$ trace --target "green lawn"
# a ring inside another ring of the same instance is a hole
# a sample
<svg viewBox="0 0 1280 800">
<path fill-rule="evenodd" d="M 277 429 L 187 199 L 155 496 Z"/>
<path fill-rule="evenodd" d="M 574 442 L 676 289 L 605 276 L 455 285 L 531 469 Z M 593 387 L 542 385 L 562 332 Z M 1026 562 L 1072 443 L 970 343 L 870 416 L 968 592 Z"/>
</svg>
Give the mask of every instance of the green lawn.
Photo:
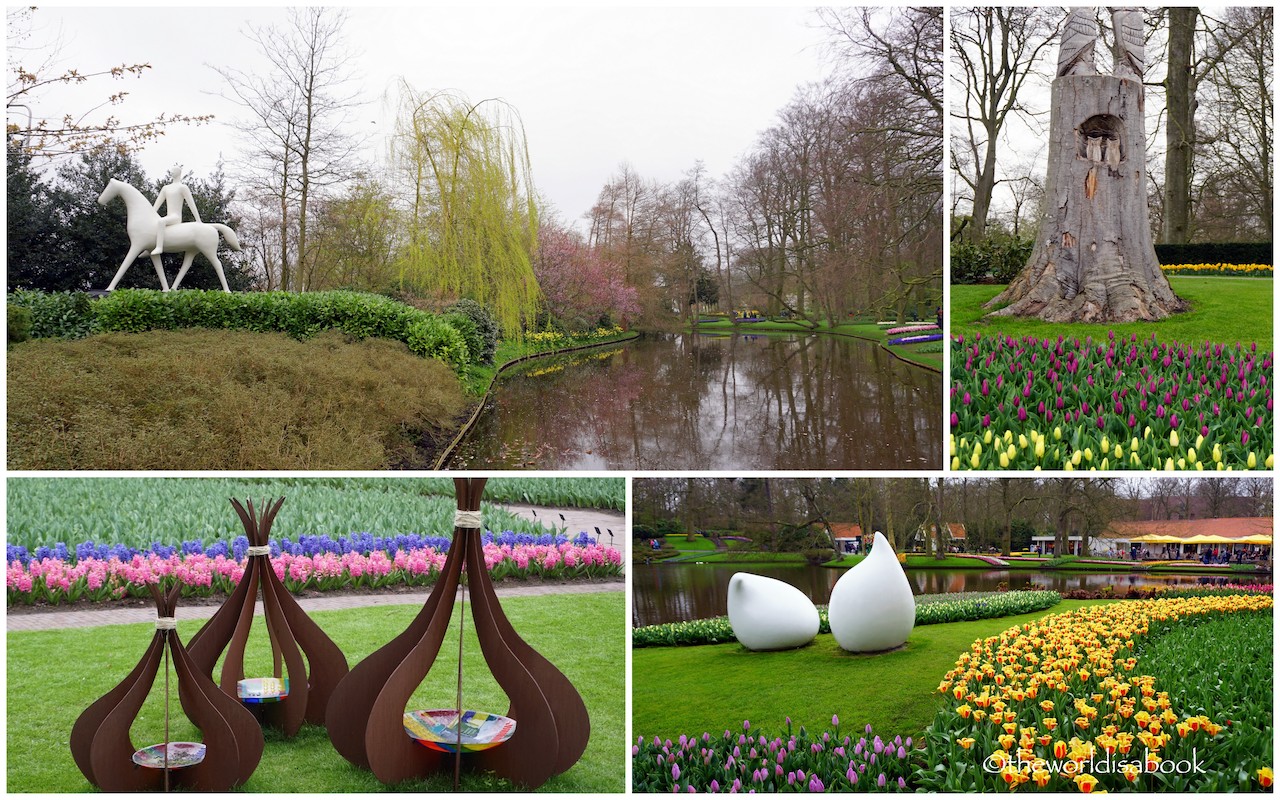
<svg viewBox="0 0 1280 800">
<path fill-rule="evenodd" d="M 991 565 L 979 559 L 948 556 L 941 561 L 929 555 L 919 554 L 908 554 L 906 566 L 913 568 L 929 568 L 933 567 L 958 568 L 991 569 Z M 856 555 L 847 555 L 837 560 L 825 563 L 824 566 L 833 567 L 852 567 L 859 563 L 865 558 L 865 553 Z"/>
<path fill-rule="evenodd" d="M 73 722 L 86 707 L 121 681 L 142 655 L 155 627 L 147 624 L 37 632 L 12 632 L 7 635 L 7 791 L 12 792 L 83 792 L 92 788 L 73 763 L 67 743 Z M 625 769 L 625 600 L 623 592 L 508 598 L 503 608 L 521 636 L 569 677 L 583 697 L 591 716 L 591 739 L 583 758 L 572 768 L 541 787 L 546 792 L 623 792 Z M 370 773 L 350 765 L 333 750 L 324 727 L 306 725 L 292 741 L 269 730 L 261 763 L 243 790 L 261 792 L 373 792 L 387 790 Z M 313 617 L 355 664 L 404 629 L 420 607 L 407 605 L 389 605 L 376 608 L 315 613 Z M 468 616 L 464 668 L 464 706 L 502 713 L 508 708 L 505 697 L 486 668 Z M 429 675 L 410 702 L 413 708 L 452 707 L 456 690 L 457 628 L 454 624 Z M 163 740 L 162 683 L 160 678 L 131 733 L 137 746 Z M 261 616 L 252 631 L 247 670 L 270 668 Z M 199 740 L 199 733 L 183 718 L 174 687 L 172 740 Z M 487 791 L 513 788 L 496 778 L 463 773 L 463 791 Z M 400 785 L 398 790 L 442 792 L 451 789 L 451 775 Z M 185 640 L 199 628 L 195 621 L 182 623 L 182 607 L 178 608 L 179 629 Z"/>
<path fill-rule="evenodd" d="M 690 552 L 705 551 L 709 552 L 717 550 L 714 542 L 702 536 L 695 536 L 692 541 L 688 540 L 687 536 L 681 535 L 668 535 L 664 539 L 665 544 L 682 552 Z"/>
<path fill-rule="evenodd" d="M 950 329 L 952 334 L 999 333 L 1017 337 L 1028 335 L 1054 337 L 1065 333 L 1082 338 L 1091 334 L 1095 339 L 1104 338 L 1111 329 L 1119 335 L 1138 334 L 1140 338 L 1155 333 L 1162 340 L 1195 344 L 1206 340 L 1224 344 L 1257 342 L 1267 350 L 1271 349 L 1273 325 L 1272 314 L 1273 280 L 1256 278 L 1170 276 L 1170 284 L 1176 293 L 1191 304 L 1191 310 L 1158 323 L 1100 324 L 1072 324 L 1050 323 L 1032 319 L 1000 317 L 983 318 L 990 311 L 981 307 L 1006 287 L 999 285 L 960 285 L 951 287 L 951 314 Z"/>
<path fill-rule="evenodd" d="M 734 550 L 728 551 L 709 552 L 705 557 L 701 557 L 697 560 L 708 563 L 792 563 L 801 564 L 806 563 L 805 555 L 798 553 L 781 553 Z"/>
<path fill-rule="evenodd" d="M 727 319 L 700 324 L 695 328 L 700 332 L 717 332 L 766 333 L 770 332 L 791 333 L 807 333 L 818 332 L 842 334 L 876 342 L 908 361 L 941 370 L 945 353 L 940 349 L 936 352 L 928 352 L 929 349 L 938 347 L 938 343 L 890 346 L 885 343 L 888 338 L 885 333 L 886 328 L 873 323 L 846 323 L 831 327 L 824 322 L 814 326 L 803 325 L 792 321 L 778 320 L 735 324 Z"/>
<path fill-rule="evenodd" d="M 736 643 L 693 647 L 644 648 L 633 650 L 633 736 L 676 738 L 681 734 L 698 735 L 708 731 L 715 737 L 727 729 L 739 731 L 744 719 L 767 731 L 783 731 L 788 715 L 795 725 L 819 729 L 829 726 L 832 715 L 838 715 L 843 729 L 856 730 L 869 723 L 879 735 L 919 735 L 933 719 L 940 699 L 936 692 L 939 681 L 972 642 L 1034 619 L 1108 601 L 1064 601 L 1050 611 L 988 620 L 915 627 L 905 649 L 877 655 L 853 655 L 840 650 L 831 635 L 819 635 L 813 643 L 797 650 L 774 652 L 750 652 Z"/>
</svg>

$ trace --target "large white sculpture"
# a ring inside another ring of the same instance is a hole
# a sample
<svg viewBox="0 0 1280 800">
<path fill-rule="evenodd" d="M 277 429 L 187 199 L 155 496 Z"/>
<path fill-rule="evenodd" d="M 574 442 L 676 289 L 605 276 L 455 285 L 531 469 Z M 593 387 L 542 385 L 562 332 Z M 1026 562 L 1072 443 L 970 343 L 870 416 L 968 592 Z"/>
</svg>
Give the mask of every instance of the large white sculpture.
<svg viewBox="0 0 1280 800">
<path fill-rule="evenodd" d="M 798 589 L 782 581 L 748 573 L 736 573 L 731 578 L 728 589 L 728 616 L 736 637 L 743 646 L 751 650 L 776 650 L 800 647 L 812 641 L 818 632 L 820 623 L 818 611 L 810 599 Z"/>
<path fill-rule="evenodd" d="M 915 600 L 905 573 L 886 537 L 878 530 L 874 536 L 873 546 L 868 556 L 839 579 L 832 590 L 828 612 L 831 631 L 840 647 L 850 652 L 876 652 L 896 648 L 905 643 L 914 625 L 915 615 Z"/>
<path fill-rule="evenodd" d="M 135 187 L 113 178 L 98 198 L 99 204 L 105 205 L 118 196 L 125 201 L 127 213 L 127 230 L 130 240 L 130 249 L 106 291 L 114 290 L 128 269 L 140 254 L 148 251 L 164 292 L 178 289 L 197 252 L 202 254 L 213 266 L 224 291 L 230 292 L 217 251 L 220 234 L 234 251 L 241 250 L 235 232 L 225 224 L 200 222 L 196 213 L 197 222 L 181 222 L 183 205 L 189 202 L 194 213 L 194 202 L 187 187 L 176 180 L 181 173 L 181 167 L 175 167 L 173 182 L 163 188 L 154 205 Z M 164 252 L 184 252 L 183 264 L 171 287 L 167 282 L 160 256 Z M 157 211 L 162 203 L 167 203 L 167 215 L 162 218 Z"/>
</svg>

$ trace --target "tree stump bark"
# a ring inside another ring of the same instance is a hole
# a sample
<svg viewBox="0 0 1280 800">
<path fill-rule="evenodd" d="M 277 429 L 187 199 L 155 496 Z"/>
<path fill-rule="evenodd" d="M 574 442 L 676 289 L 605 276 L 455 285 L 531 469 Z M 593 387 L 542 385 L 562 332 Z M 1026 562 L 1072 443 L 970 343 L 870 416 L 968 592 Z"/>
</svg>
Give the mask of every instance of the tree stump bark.
<svg viewBox="0 0 1280 800">
<path fill-rule="evenodd" d="M 1156 259 L 1148 218 L 1143 119 L 1143 88 L 1139 80 L 1114 75 L 1066 74 L 1053 81 L 1046 193 L 1047 209 L 1036 245 L 1028 264 L 1003 292 L 985 306 L 994 309 L 988 316 L 1033 316 L 1050 322 L 1126 322 L 1163 319 L 1188 307 L 1173 292 Z"/>
</svg>

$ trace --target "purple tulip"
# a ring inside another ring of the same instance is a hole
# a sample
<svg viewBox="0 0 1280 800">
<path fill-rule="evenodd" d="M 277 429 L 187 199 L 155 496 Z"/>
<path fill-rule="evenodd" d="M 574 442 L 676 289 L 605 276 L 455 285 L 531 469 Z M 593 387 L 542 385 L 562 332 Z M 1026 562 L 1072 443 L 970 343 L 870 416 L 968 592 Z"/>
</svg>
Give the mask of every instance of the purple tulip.
<svg viewBox="0 0 1280 800">
<path fill-rule="evenodd" d="M 678 780 L 681 772 L 678 764 L 673 764 L 671 769 L 671 773 L 674 780 Z"/>
<path fill-rule="evenodd" d="M 713 793 L 718 793 L 720 788 L 717 780 L 713 779 L 710 784 L 710 791 Z"/>
<path fill-rule="evenodd" d="M 884 773 L 880 773 L 877 778 L 877 786 L 882 789 L 886 784 L 886 777 Z"/>
</svg>

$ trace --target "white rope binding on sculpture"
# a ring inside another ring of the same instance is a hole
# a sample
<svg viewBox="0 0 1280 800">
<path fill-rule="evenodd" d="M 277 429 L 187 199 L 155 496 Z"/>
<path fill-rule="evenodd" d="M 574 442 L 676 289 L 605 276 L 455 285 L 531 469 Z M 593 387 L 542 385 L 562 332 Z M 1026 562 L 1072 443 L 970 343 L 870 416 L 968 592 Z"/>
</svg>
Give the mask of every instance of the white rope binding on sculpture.
<svg viewBox="0 0 1280 800">
<path fill-rule="evenodd" d="M 157 617 L 155 623 L 156 630 L 176 630 L 176 617 Z"/>
<path fill-rule="evenodd" d="M 255 556 L 270 555 L 270 545 L 265 545 L 263 546 L 250 546 L 246 552 L 249 557 Z"/>
<path fill-rule="evenodd" d="M 469 529 L 482 529 L 482 516 L 480 511 L 457 510 L 455 514 L 454 524 L 456 528 Z"/>
</svg>

